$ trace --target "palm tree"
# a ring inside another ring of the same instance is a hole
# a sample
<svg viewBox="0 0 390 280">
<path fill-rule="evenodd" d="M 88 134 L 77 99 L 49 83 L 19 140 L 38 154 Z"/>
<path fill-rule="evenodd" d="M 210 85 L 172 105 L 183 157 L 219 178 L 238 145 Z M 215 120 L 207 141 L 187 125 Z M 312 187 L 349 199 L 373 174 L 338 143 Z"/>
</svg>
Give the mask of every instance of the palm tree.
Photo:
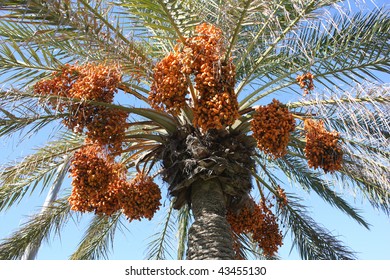
<svg viewBox="0 0 390 280">
<path fill-rule="evenodd" d="M 370 224 L 333 188 L 337 185 L 357 192 L 375 208 L 390 215 L 389 168 L 389 86 L 380 81 L 381 74 L 390 71 L 389 35 L 390 24 L 389 11 L 385 8 L 376 8 L 363 12 L 352 13 L 342 1 L 282 0 L 176 1 L 172 0 L 108 1 L 69 0 L 4 0 L 0 6 L 0 60 L 2 88 L 0 99 L 0 136 L 5 137 L 19 132 L 29 135 L 50 124 L 63 123 L 54 139 L 23 160 L 5 166 L 0 173 L 0 211 L 16 205 L 30 192 L 51 189 L 43 209 L 0 243 L 0 259 L 34 258 L 41 242 L 52 234 L 58 235 L 70 219 L 79 212 L 96 212 L 71 259 L 105 259 L 116 230 L 127 220 L 151 218 L 160 207 L 161 190 L 167 193 L 171 200 L 162 229 L 150 244 L 148 259 L 163 259 L 169 252 L 170 234 L 178 235 L 177 258 L 199 259 L 274 258 L 284 234 L 291 233 L 302 259 L 355 259 L 354 252 L 313 219 L 298 194 L 299 189 L 315 194 L 368 229 Z M 72 174 L 72 188 L 61 186 L 67 171 Z M 159 187 L 152 181 L 157 175 L 165 182 Z"/>
</svg>

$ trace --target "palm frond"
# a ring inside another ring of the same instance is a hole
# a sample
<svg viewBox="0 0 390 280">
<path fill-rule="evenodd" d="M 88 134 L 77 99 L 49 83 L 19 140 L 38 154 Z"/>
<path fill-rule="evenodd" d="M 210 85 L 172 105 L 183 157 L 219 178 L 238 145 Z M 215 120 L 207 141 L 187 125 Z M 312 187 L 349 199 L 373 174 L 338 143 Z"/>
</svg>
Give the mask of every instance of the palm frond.
<svg viewBox="0 0 390 280">
<path fill-rule="evenodd" d="M 114 241 L 115 234 L 117 227 L 120 222 L 121 212 L 117 212 L 111 216 L 102 215 L 98 215 L 94 216 L 90 224 L 76 250 L 70 257 L 70 259 L 75 260 L 86 260 L 107 259 L 109 253 L 112 249 Z"/>
<path fill-rule="evenodd" d="M 123 82 L 117 87 L 120 89 L 124 92 L 128 94 L 130 94 L 136 97 L 137 99 L 142 101 L 148 104 L 148 100 L 147 96 L 144 95 L 149 93 L 145 89 L 134 84 L 129 82 Z"/>
<path fill-rule="evenodd" d="M 363 197 L 367 199 L 374 208 L 382 211 L 390 217 L 390 193 L 389 182 L 390 174 L 389 163 L 385 166 L 381 165 L 374 161 L 367 160 L 364 156 L 347 155 L 340 174 L 336 174 L 335 176 L 340 179 L 342 183 L 346 186 L 352 185 L 357 187 Z"/>
<path fill-rule="evenodd" d="M 292 20 L 302 17 L 301 11 L 303 6 L 307 8 L 304 18 L 309 19 L 315 18 L 322 12 L 321 9 L 332 5 L 339 0 L 329 1 L 315 1 L 315 3 L 308 1 L 290 1 L 278 0 L 264 1 L 259 0 L 257 1 L 251 1 L 243 26 L 243 30 L 239 33 L 238 45 L 236 48 L 234 56 L 238 57 L 237 67 L 240 77 L 243 69 L 250 70 L 255 64 L 255 58 L 258 58 L 270 42 L 277 34 L 281 33 L 290 25 Z M 231 5 L 233 10 L 237 9 L 235 3 Z M 233 11 L 228 14 L 235 14 Z"/>
<path fill-rule="evenodd" d="M 252 62 L 251 69 L 247 71 L 245 77 L 241 81 L 237 88 L 237 94 L 239 94 L 247 84 L 249 81 L 253 80 L 253 75 L 257 72 L 259 67 L 265 64 L 264 60 L 270 57 L 268 56 L 273 53 L 275 49 L 282 40 L 290 33 L 305 16 L 309 14 L 316 9 L 316 0 L 312 0 L 307 3 L 304 1 L 306 3 L 297 3 L 298 5 L 294 7 L 295 11 L 294 12 L 294 17 L 288 18 L 289 20 L 285 27 L 280 30 L 275 30 L 275 35 L 268 39 L 268 42 L 264 42 L 265 43 L 264 48 L 260 51 L 259 56 L 254 56 L 257 58 Z"/>
<path fill-rule="evenodd" d="M 250 235 L 246 234 L 243 234 L 239 235 L 234 236 L 239 243 L 239 253 L 244 259 L 267 260 L 276 260 L 280 258 L 276 255 L 272 256 L 265 256 L 262 249 L 258 244 L 258 243 L 254 241 Z"/>
<path fill-rule="evenodd" d="M 175 131 L 177 122 L 174 117 L 162 111 L 159 111 L 148 108 L 138 108 L 125 106 L 117 104 L 88 100 L 88 104 L 97 106 L 101 106 L 110 108 L 115 109 L 119 109 L 126 112 L 132 113 L 145 118 L 154 122 L 158 125 L 163 128 L 168 132 L 171 133 Z M 6 98 L 11 98 L 14 102 L 23 101 L 32 102 L 32 100 L 38 100 L 42 103 L 48 102 L 52 100 L 56 101 L 60 101 L 65 104 L 66 102 L 73 103 L 87 102 L 80 100 L 82 99 L 54 96 L 48 96 L 42 97 L 33 93 L 26 91 L 22 91 L 13 90 L 6 92 Z M 6 111 L 1 111 L 6 114 L 8 118 L 14 117 Z"/>
<path fill-rule="evenodd" d="M 18 57 L 7 56 L 3 55 L 2 64 L 8 67 L 3 70 L 4 74 L 11 71 L 15 73 L 28 71 L 39 74 L 38 78 L 45 76 L 44 71 L 52 71 L 61 67 L 61 65 L 68 63 L 74 63 L 81 57 L 87 58 L 94 61 L 102 58 L 108 56 L 107 52 L 114 53 L 118 56 L 118 51 L 113 51 L 113 47 L 109 50 L 111 46 L 103 46 L 107 43 L 103 36 L 83 30 L 79 31 L 75 28 L 67 26 L 53 26 L 29 24 L 22 21 L 15 22 L 4 19 L 0 24 L 0 40 L 9 45 L 12 43 L 12 47 L 19 52 L 15 52 Z M 32 59 L 26 62 L 21 58 L 26 57 L 31 58 L 30 52 L 34 55 Z M 82 25 L 81 20 L 74 20 L 80 25 Z M 122 55 L 121 58 L 126 61 L 127 56 Z M 33 61 L 41 59 L 45 61 Z M 11 75 L 10 79 L 15 79 Z"/>
<path fill-rule="evenodd" d="M 132 113 L 145 118 L 152 121 L 164 129 L 169 133 L 175 132 L 177 122 L 174 117 L 162 111 L 159 111 L 148 108 L 139 108 L 124 106 L 116 104 L 94 101 L 88 101 L 88 104 L 122 110 L 126 112 Z M 72 98 L 65 98 L 54 96 L 50 96 L 46 97 L 49 99 L 53 98 L 57 100 L 60 99 L 61 101 L 72 102 L 80 102 L 80 99 Z"/>
<path fill-rule="evenodd" d="M 137 73 L 138 75 L 145 74 L 149 71 L 151 66 L 151 62 L 145 54 L 144 50 L 141 45 L 130 39 L 125 36 L 123 31 L 119 24 L 119 19 L 117 19 L 109 12 L 113 7 L 111 1 L 105 8 L 101 1 L 94 6 L 85 0 L 78 0 L 86 10 L 90 12 L 93 17 L 102 23 L 100 24 L 105 26 L 105 28 L 99 27 L 97 30 L 96 34 L 104 37 L 109 40 L 105 43 L 114 43 L 115 49 L 122 50 L 122 54 L 127 53 L 126 59 L 126 63 L 122 63 L 125 65 L 132 66 L 133 73 Z M 115 19 L 113 20 L 118 20 L 116 26 L 109 21 Z M 101 34 L 102 30 L 106 34 Z M 115 53 L 117 52 L 111 52 L 111 55 Z M 103 45 L 107 48 L 107 44 Z M 113 16 L 110 19 L 109 15 Z"/>
<path fill-rule="evenodd" d="M 186 205 L 179 210 L 177 223 L 178 225 L 178 242 L 177 259 L 180 260 L 184 260 L 185 258 L 186 247 L 188 236 L 188 231 L 191 224 L 191 216 L 189 207 Z"/>
<path fill-rule="evenodd" d="M 325 260 L 348 259 L 354 259 L 355 257 L 354 253 L 344 245 L 326 229 L 317 224 L 308 214 L 306 207 L 300 203 L 300 199 L 290 194 L 286 194 L 288 204 L 278 208 L 280 222 L 290 229 L 293 235 L 293 247 L 297 246 L 302 259 Z M 254 178 L 259 182 L 259 190 L 261 193 L 260 185 L 266 187 L 270 193 L 277 198 L 281 199 L 274 187 L 269 184 L 259 176 L 257 174 L 253 174 Z"/>
<path fill-rule="evenodd" d="M 172 241 L 174 234 L 174 228 L 175 224 L 173 203 L 171 203 L 167 210 L 166 214 L 160 224 L 161 229 L 155 234 L 150 237 L 151 241 L 148 245 L 147 259 L 152 260 L 152 259 L 157 260 L 163 260 L 168 257 L 172 258 L 171 252 L 173 249 L 173 245 Z"/>
<path fill-rule="evenodd" d="M 143 25 L 149 28 L 149 32 L 158 40 L 161 42 L 168 41 L 164 45 L 170 45 L 171 49 L 176 43 L 177 38 L 182 42 L 185 42 L 185 37 L 192 28 L 199 23 L 199 21 L 196 16 L 197 15 L 196 11 L 191 8 L 191 1 L 183 1 L 171 0 L 165 1 L 161 0 L 153 1 L 148 0 L 136 1 L 120 0 L 119 2 L 121 6 L 125 7 L 132 16 L 134 16 L 133 21 L 138 22 L 141 20 Z"/>
<path fill-rule="evenodd" d="M 236 19 L 234 23 L 235 27 L 233 32 L 231 36 L 226 37 L 231 38 L 227 48 L 226 57 L 226 59 L 228 59 L 235 46 L 236 42 L 239 40 L 239 36 L 241 29 L 246 25 L 250 23 L 248 23 L 250 16 L 250 12 L 248 11 L 252 10 L 253 13 L 253 7 L 250 5 L 256 3 L 258 5 L 256 1 L 248 0 L 244 2 L 242 7 L 234 5 L 235 10 L 232 9 L 232 11 L 231 15 L 233 15 Z"/>
<path fill-rule="evenodd" d="M 28 156 L 16 164 L 9 164 L 4 166 L 0 174 L 0 180 L 1 184 L 0 191 L 0 210 L 8 209 L 10 207 L 20 202 L 26 194 L 33 192 L 38 186 L 40 182 L 42 191 L 48 187 L 54 176 L 58 167 L 66 161 L 66 157 L 65 156 L 82 146 L 80 139 L 75 138 L 73 139 L 69 138 L 67 139 L 62 139 L 51 142 L 39 149 L 35 153 Z"/>
<path fill-rule="evenodd" d="M 351 16 L 337 17 L 328 19 L 326 25 L 321 21 L 317 21 L 293 32 L 286 37 L 276 53 L 271 53 L 265 59 L 264 64 L 260 65 L 256 73 L 251 79 L 251 83 L 258 86 L 240 102 L 241 108 L 246 108 L 262 98 L 278 90 L 289 87 L 292 92 L 297 90 L 290 86 L 295 84 L 296 74 L 309 71 L 315 75 L 315 81 L 327 87 L 333 86 L 339 87 L 346 84 L 350 86 L 366 77 L 376 79 L 379 72 L 388 72 L 390 64 L 388 46 L 390 22 L 387 10 L 380 10 L 365 14 L 358 14 Z"/>
<path fill-rule="evenodd" d="M 389 85 L 358 84 L 350 92 L 346 91 L 339 92 L 334 90 L 331 94 L 324 94 L 316 95 L 311 98 L 307 102 L 312 104 L 305 106 L 316 118 L 321 118 L 330 129 L 334 129 L 341 133 L 346 145 L 348 145 L 356 152 L 365 147 L 373 152 L 383 153 L 384 157 L 389 144 L 390 128 L 389 122 L 390 118 L 387 113 L 390 109 L 390 89 Z"/>
<path fill-rule="evenodd" d="M 389 10 L 379 9 L 368 14 L 358 13 L 352 16 L 342 16 L 334 18 L 331 27 L 326 27 L 326 32 L 321 32 L 321 27 L 319 23 L 314 28 L 308 28 L 300 33 L 298 41 L 305 41 L 304 45 L 301 49 L 305 48 L 308 55 L 308 60 L 314 60 L 313 64 L 309 69 L 316 77 L 316 81 L 326 86 L 333 85 L 338 86 L 337 82 L 341 81 L 350 85 L 356 82 L 361 82 L 364 77 L 375 77 L 375 71 L 384 72 L 388 72 L 390 68 L 390 60 L 389 58 L 390 50 L 388 46 L 390 26 Z"/>
<path fill-rule="evenodd" d="M 278 166 L 291 181 L 296 182 L 305 190 L 308 191 L 312 190 L 320 197 L 326 202 L 342 211 L 361 225 L 368 229 L 369 229 L 369 223 L 360 215 L 358 210 L 354 208 L 345 201 L 341 196 L 331 189 L 332 185 L 332 182 L 321 179 L 322 174 L 318 172 L 311 171 L 308 167 L 306 162 L 299 160 L 299 158 L 287 155 L 282 159 L 278 159 L 277 164 Z"/>
<path fill-rule="evenodd" d="M 55 121 L 69 115 L 66 113 L 53 112 L 49 107 L 42 103 L 39 99 L 23 98 L 17 90 L 13 89 L 5 92 L 0 92 L 2 98 L 0 101 L 0 137 L 13 135 L 17 132 L 21 132 L 19 137 L 20 141 L 33 134 L 38 132 L 39 130 Z"/>
<path fill-rule="evenodd" d="M 329 95 L 326 94 L 314 96 L 309 100 L 301 103 L 294 103 L 300 108 L 305 107 L 315 118 L 322 119 L 331 131 L 334 129 L 339 132 L 344 144 L 344 162 L 342 172 L 336 172 L 333 176 L 341 180 L 341 184 L 346 188 L 348 187 L 356 192 L 356 186 L 360 190 L 361 194 L 366 197 L 373 207 L 383 210 L 386 214 L 390 214 L 389 165 L 390 152 L 389 149 L 390 144 L 389 131 L 390 131 L 388 110 L 390 110 L 389 85 L 384 85 L 380 86 L 370 84 L 366 85 L 358 85 L 350 92 L 345 91 L 341 92 L 336 91 Z"/>
<path fill-rule="evenodd" d="M 125 36 L 120 24 L 122 21 L 114 17 L 112 11 L 114 3 L 101 1 L 91 2 L 80 0 L 74 3 L 58 1 L 51 1 L 49 6 L 46 1 L 35 0 L 27 1 L 6 2 L 0 10 L 5 10 L 9 12 L 2 16 L 5 24 L 11 27 L 13 36 L 4 36 L 9 39 L 16 37 L 14 41 L 32 46 L 49 46 L 61 53 L 65 52 L 73 61 L 78 58 L 87 58 L 93 61 L 122 61 L 122 67 L 124 71 L 146 77 L 145 74 L 151 69 L 151 63 L 142 45 L 129 37 Z M 26 34 L 33 32 L 33 36 L 27 38 Z M 116 21 L 114 25 L 111 20 Z"/>
<path fill-rule="evenodd" d="M 363 104 L 364 102 L 371 103 L 389 103 L 389 84 L 379 85 L 373 85 L 373 84 L 366 86 L 362 83 L 358 83 L 351 91 L 333 91 L 329 94 L 318 94 L 314 96 L 307 100 L 302 100 L 295 102 L 288 103 L 287 106 L 291 109 L 297 109 L 306 108 L 311 111 L 318 106 L 324 112 L 327 106 L 330 106 L 329 112 L 333 113 L 337 107 L 337 106 L 341 105 L 344 109 L 348 107 L 350 103 L 357 104 Z M 317 108 L 315 112 L 318 110 Z"/>
<path fill-rule="evenodd" d="M 44 211 L 40 213 L 30 217 L 28 221 L 24 223 L 21 227 L 6 238 L 1 240 L 0 247 L 0 259 L 5 260 L 13 260 L 21 258 L 29 246 L 39 247 L 43 240 L 49 240 L 51 233 L 58 235 L 69 219 L 71 214 L 70 211 L 70 207 L 66 196 L 56 201 Z"/>
<path fill-rule="evenodd" d="M 290 229 L 294 237 L 293 240 L 293 247 L 297 247 L 298 250 L 302 259 L 317 260 L 342 260 L 355 259 L 356 257 L 354 253 L 326 229 L 317 224 L 308 214 L 305 206 L 300 203 L 299 199 L 290 195 L 287 198 L 289 202 L 287 207 L 282 208 L 280 213 L 282 218 L 282 223 L 286 224 Z"/>
<path fill-rule="evenodd" d="M 128 111 L 146 118 L 150 120 L 151 120 L 165 129 L 170 133 L 174 132 L 176 129 L 175 121 L 171 116 L 166 113 L 161 112 L 146 108 L 127 108 L 127 112 Z"/>
<path fill-rule="evenodd" d="M 9 82 L 19 82 L 23 81 L 22 86 L 27 85 L 47 75 L 45 72 L 58 70 L 62 64 L 59 60 L 59 58 L 64 55 L 59 52 L 53 51 L 42 46 L 38 49 L 27 45 L 20 46 L 15 42 L 8 40 L 8 42 L 0 45 L 0 75 L 5 75 L 8 77 L 1 81 L 4 83 Z"/>
<path fill-rule="evenodd" d="M 68 1 L 64 1 L 54 0 L 49 3 L 47 1 L 39 0 L 4 0 L 0 6 L 0 10 L 3 11 L 2 18 L 15 21 L 21 21 L 39 25 L 42 24 L 55 25 L 59 25 L 66 21 L 70 21 L 71 7 Z"/>
</svg>

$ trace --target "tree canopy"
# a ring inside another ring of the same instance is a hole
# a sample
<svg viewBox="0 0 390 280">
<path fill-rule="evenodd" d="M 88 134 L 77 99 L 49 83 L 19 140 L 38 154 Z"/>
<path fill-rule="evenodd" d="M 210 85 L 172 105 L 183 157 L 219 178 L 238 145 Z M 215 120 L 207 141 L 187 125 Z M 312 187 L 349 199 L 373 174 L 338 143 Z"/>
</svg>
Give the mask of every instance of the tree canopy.
<svg viewBox="0 0 390 280">
<path fill-rule="evenodd" d="M 228 227 L 227 236 L 236 258 L 276 258 L 285 234 L 291 234 L 302 259 L 350 259 L 356 257 L 354 252 L 313 219 L 298 192 L 314 193 L 364 227 L 369 228 L 369 222 L 336 189 L 351 190 L 368 201 L 374 209 L 390 215 L 389 86 L 380 79 L 390 71 L 389 35 L 390 21 L 388 7 L 378 7 L 363 11 L 350 10 L 344 1 L 290 0 L 233 0 L 223 1 L 183 0 L 99 1 L 75 0 L 4 0 L 0 5 L 0 138 L 21 136 L 21 145 L 46 126 L 60 125 L 53 138 L 31 155 L 2 167 L 0 173 L 0 211 L 22 205 L 30 192 L 50 192 L 42 210 L 0 242 L 0 259 L 33 258 L 42 241 L 57 235 L 77 213 L 91 212 L 95 214 L 71 259 L 92 259 L 107 258 L 117 227 L 134 220 L 149 219 L 161 208 L 162 194 L 171 200 L 161 231 L 155 235 L 146 255 L 151 259 L 164 259 L 173 251 L 172 236 L 177 235 L 176 258 L 182 259 L 196 251 L 197 222 L 207 224 L 212 213 L 221 216 L 213 223 Z M 209 183 L 216 198 L 207 202 L 207 193 L 199 190 Z M 72 179 L 71 186 L 64 186 L 64 175 L 69 172 Z M 207 219 L 201 212 L 207 208 L 212 212 Z"/>
</svg>

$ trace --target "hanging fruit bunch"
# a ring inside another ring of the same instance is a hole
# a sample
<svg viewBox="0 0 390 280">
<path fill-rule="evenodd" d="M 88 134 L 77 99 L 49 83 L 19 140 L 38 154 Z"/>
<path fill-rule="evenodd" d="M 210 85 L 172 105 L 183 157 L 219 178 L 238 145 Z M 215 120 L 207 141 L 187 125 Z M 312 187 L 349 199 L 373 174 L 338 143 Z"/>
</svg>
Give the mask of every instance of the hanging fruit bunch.
<svg viewBox="0 0 390 280">
<path fill-rule="evenodd" d="M 99 214 L 111 215 L 121 209 L 129 220 L 145 218 L 151 219 L 160 206 L 161 193 L 157 185 L 153 183 L 152 178 L 140 172 L 130 183 L 126 179 L 126 168 L 121 164 L 115 162 L 115 156 L 122 151 L 122 144 L 127 126 L 126 120 L 129 114 L 125 111 L 104 106 L 91 104 L 90 101 L 112 103 L 119 84 L 121 80 L 121 74 L 117 67 L 94 64 L 87 64 L 83 65 L 66 65 L 59 71 L 52 74 L 50 78 L 37 82 L 34 87 L 34 92 L 43 97 L 49 97 L 48 102 L 52 107 L 65 115 L 63 122 L 66 127 L 78 133 L 86 133 L 86 145 L 76 151 L 71 160 L 72 191 L 69 201 L 72 210 L 82 212 L 92 212 Z M 80 100 L 77 102 L 68 102 L 67 98 Z"/>
<path fill-rule="evenodd" d="M 277 251 L 279 247 L 283 245 L 283 237 L 278 225 L 276 217 L 270 209 L 271 205 L 267 206 L 265 199 L 262 199 L 259 204 L 260 208 L 264 214 L 263 222 L 263 226 L 254 228 L 252 238 L 258 242 L 259 246 L 263 251 L 266 256 L 273 256 Z"/>
<path fill-rule="evenodd" d="M 98 143 L 106 146 L 113 151 L 119 151 L 121 147 L 127 125 L 126 120 L 129 114 L 123 110 L 90 104 L 89 101 L 94 101 L 108 103 L 112 103 L 120 81 L 121 81 L 121 74 L 117 67 L 100 65 L 101 64 L 86 64 L 84 65 L 65 65 L 61 70 L 52 74 L 50 78 L 37 82 L 34 87 L 34 92 L 44 97 L 49 97 L 49 104 L 55 109 L 62 113 L 66 113 L 63 121 L 64 125 L 75 132 L 80 133 L 86 130 L 87 140 L 88 143 Z M 79 99 L 79 102 L 70 102 L 65 98 Z M 52 97 L 61 97 L 56 99 Z"/>
<path fill-rule="evenodd" d="M 274 99 L 273 102 L 265 106 L 258 106 L 251 122 L 251 129 L 253 132 L 253 136 L 257 142 L 258 148 L 266 154 L 270 154 L 274 158 L 278 158 L 284 156 L 287 152 L 287 145 L 288 145 L 291 132 L 295 129 L 295 121 L 293 116 L 283 104 L 281 104 L 278 100 Z"/>
<path fill-rule="evenodd" d="M 171 53 L 160 61 L 156 66 L 154 70 L 154 78 L 149 97 L 152 108 L 163 109 L 174 115 L 178 115 L 182 108 L 186 107 L 186 96 L 188 93 L 188 88 L 192 87 L 190 75 L 194 75 L 195 89 L 192 98 L 192 109 L 194 113 L 193 125 L 200 128 L 204 131 L 211 129 L 221 129 L 226 126 L 232 124 L 238 117 L 238 105 L 237 98 L 234 92 L 235 78 L 235 69 L 231 58 L 225 58 L 226 52 L 223 46 L 223 40 L 222 31 L 218 28 L 210 24 L 204 23 L 196 27 L 196 32 L 198 36 L 187 38 L 183 46 L 177 45 L 175 48 L 175 53 Z"/>
<path fill-rule="evenodd" d="M 187 59 L 191 64 L 195 78 L 195 87 L 198 93 L 197 98 L 194 102 L 194 125 L 206 131 L 210 129 L 220 129 L 227 125 L 231 125 L 238 117 L 238 105 L 237 98 L 234 92 L 235 78 L 235 68 L 231 58 L 225 58 L 226 52 L 222 35 L 222 31 L 214 26 L 205 23 L 197 26 L 196 32 L 200 35 L 187 39 L 186 44 L 192 50 L 185 52 L 191 55 L 192 60 Z"/>
<path fill-rule="evenodd" d="M 314 75 L 309 72 L 302 75 L 298 75 L 298 76 L 296 79 L 296 80 L 299 84 L 302 90 L 303 89 L 304 91 L 304 96 L 308 94 L 309 94 L 310 91 L 314 89 L 314 82 L 313 84 Z"/>
<path fill-rule="evenodd" d="M 139 220 L 142 218 L 146 218 L 150 220 L 154 215 L 154 213 L 158 210 L 160 206 L 161 192 L 157 184 L 153 182 L 152 178 L 143 173 L 139 173 L 129 182 L 122 181 L 118 183 L 123 186 L 119 187 L 118 196 L 119 202 L 124 213 L 129 221 L 135 220 Z"/>
<path fill-rule="evenodd" d="M 112 185 L 118 178 L 118 172 L 120 172 L 120 167 L 114 163 L 113 159 L 101 146 L 95 145 L 90 145 L 79 149 L 74 155 L 71 161 L 71 166 L 70 173 L 72 177 L 72 192 L 69 198 L 69 202 L 71 206 L 71 210 L 83 212 L 94 212 L 97 214 L 105 214 L 110 215 L 119 210 L 119 202 Z"/>
<path fill-rule="evenodd" d="M 153 182 L 152 178 L 142 173 L 138 173 L 129 183 L 126 179 L 126 168 L 121 164 L 115 163 L 113 158 L 103 147 L 96 145 L 89 145 L 82 148 L 77 151 L 71 160 L 72 192 L 69 201 L 72 210 L 82 212 L 92 212 L 99 214 L 111 215 L 121 209 L 130 221 L 143 218 L 151 219 L 160 206 L 161 193 L 159 187 Z"/>
<path fill-rule="evenodd" d="M 186 78 L 181 70 L 183 66 L 179 53 L 170 53 L 165 57 L 155 66 L 154 71 L 153 82 L 148 100 L 153 108 L 159 110 L 165 110 L 175 116 L 179 115 L 182 108 L 184 108 L 186 103 L 187 87 Z"/>
<path fill-rule="evenodd" d="M 238 211 L 234 212 L 229 210 L 227 214 L 227 220 L 231 226 L 232 230 L 236 235 L 245 234 L 251 234 L 252 239 L 259 245 L 265 255 L 271 257 L 276 253 L 278 249 L 282 244 L 282 235 L 278 225 L 276 216 L 272 212 L 267 205 L 265 199 L 262 199 L 258 205 L 253 200 L 249 200 L 247 204 Z M 240 251 L 236 247 L 236 252 Z M 240 254 L 236 257 L 240 258 Z"/>
<path fill-rule="evenodd" d="M 323 169 L 325 173 L 329 172 L 333 172 L 341 169 L 342 163 L 342 158 L 343 154 L 339 140 L 340 140 L 339 133 L 335 131 L 331 132 L 327 131 L 324 127 L 324 124 L 322 120 L 318 121 L 319 122 L 309 119 L 304 121 L 304 128 L 306 132 L 306 141 L 305 154 L 308 160 L 308 165 L 316 170 L 319 167 Z"/>
</svg>

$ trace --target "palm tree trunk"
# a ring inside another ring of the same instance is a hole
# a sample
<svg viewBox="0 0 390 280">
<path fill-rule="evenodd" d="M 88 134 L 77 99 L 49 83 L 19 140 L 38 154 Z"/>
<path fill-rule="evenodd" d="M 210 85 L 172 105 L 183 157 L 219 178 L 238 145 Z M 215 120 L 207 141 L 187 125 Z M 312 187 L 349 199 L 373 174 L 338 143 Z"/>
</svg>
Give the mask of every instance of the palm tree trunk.
<svg viewBox="0 0 390 280">
<path fill-rule="evenodd" d="M 197 181 L 192 184 L 191 197 L 191 206 L 195 220 L 189 230 L 187 256 L 187 260 L 202 260 L 206 259 L 225 260 L 234 259 L 233 243 L 230 226 L 226 219 L 226 204 L 225 197 L 218 179 L 205 180 Z"/>
</svg>

